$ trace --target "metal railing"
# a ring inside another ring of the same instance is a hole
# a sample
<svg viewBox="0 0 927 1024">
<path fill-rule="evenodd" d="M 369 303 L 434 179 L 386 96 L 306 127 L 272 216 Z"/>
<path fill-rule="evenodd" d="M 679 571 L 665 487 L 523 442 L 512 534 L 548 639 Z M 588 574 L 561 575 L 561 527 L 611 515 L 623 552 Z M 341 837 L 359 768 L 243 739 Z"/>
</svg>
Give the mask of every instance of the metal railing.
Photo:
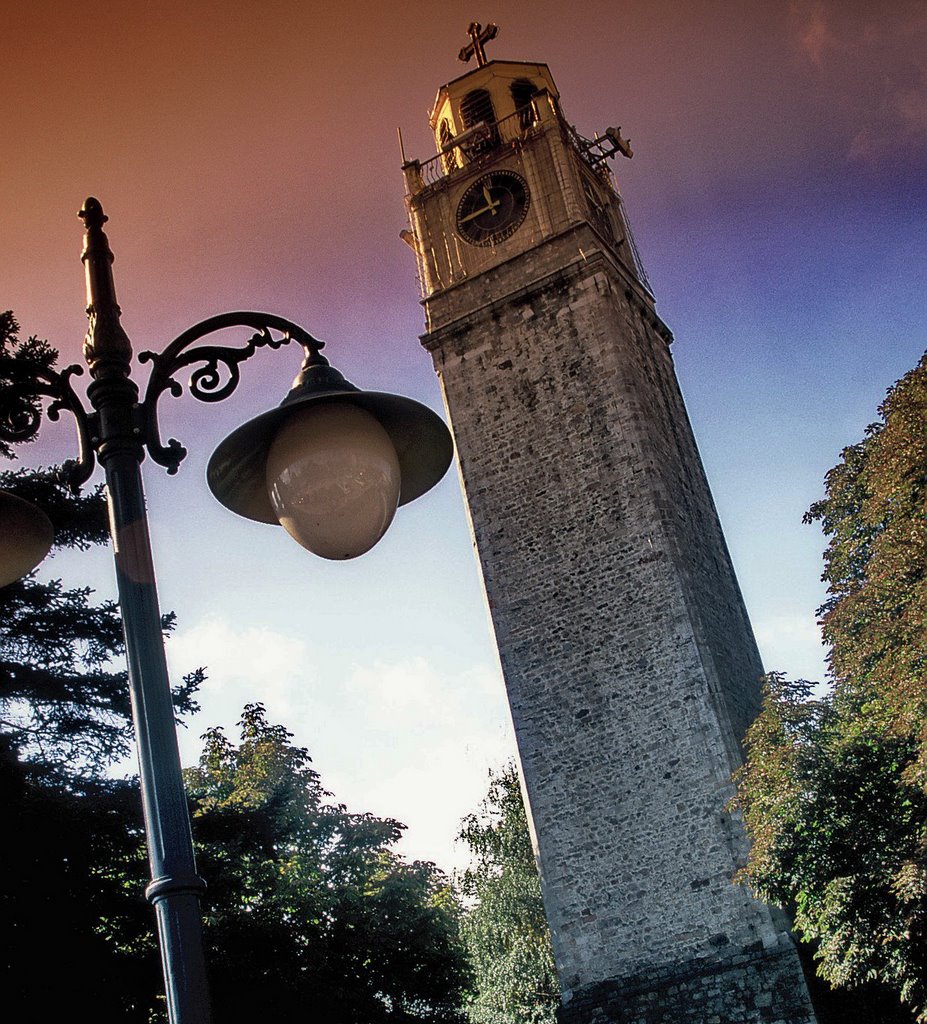
<svg viewBox="0 0 927 1024">
<path fill-rule="evenodd" d="M 541 123 L 533 103 L 493 123 L 483 122 L 454 137 L 438 154 L 420 165 L 421 178 L 425 186 L 431 185 L 465 167 L 474 165 L 486 154 L 497 153 L 500 147 L 511 145 L 527 138 Z"/>
<path fill-rule="evenodd" d="M 412 171 L 410 186 L 413 193 L 450 179 L 467 169 L 472 171 L 486 158 L 495 159 L 503 148 L 514 147 L 552 125 L 557 125 L 564 140 L 589 169 L 608 186 L 617 201 L 617 212 L 639 280 L 648 292 L 652 292 L 631 228 L 624 203 L 614 178 L 602 155 L 595 152 L 593 143 L 583 137 L 565 120 L 554 102 L 538 103 L 546 94 L 540 92 L 530 104 L 493 123 L 481 122 L 449 140 L 435 156 L 421 163 L 412 161 L 405 165 L 407 171 Z"/>
</svg>

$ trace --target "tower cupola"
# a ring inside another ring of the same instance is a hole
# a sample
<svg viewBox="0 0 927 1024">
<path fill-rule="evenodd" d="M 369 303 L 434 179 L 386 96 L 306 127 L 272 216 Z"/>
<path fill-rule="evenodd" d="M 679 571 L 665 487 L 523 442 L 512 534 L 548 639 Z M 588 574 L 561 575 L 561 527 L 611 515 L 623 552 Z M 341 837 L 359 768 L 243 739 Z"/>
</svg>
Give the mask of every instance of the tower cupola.
<svg viewBox="0 0 927 1024">
<path fill-rule="evenodd" d="M 630 288 L 652 307 L 649 286 L 633 242 L 616 181 L 606 165 L 617 153 L 630 158 L 632 149 L 618 128 L 608 128 L 601 136 L 585 139 L 563 117 L 557 86 L 546 63 L 488 60 L 484 47 L 499 32 L 495 24 L 469 26 L 470 43 L 459 52 L 460 61 L 476 60 L 476 67 L 439 88 L 429 116 L 437 153 L 425 161 L 403 158 L 411 230 L 402 234 L 416 252 L 424 298 L 506 262 L 512 256 L 569 232 L 590 230 L 591 237 L 575 238 L 575 251 L 587 258 L 593 250 L 603 251 L 620 265 Z M 436 326 L 432 314 L 440 307 L 426 303 L 430 326 Z"/>
<path fill-rule="evenodd" d="M 464 62 L 476 56 L 477 67 L 439 88 L 429 119 L 438 151 L 453 166 L 480 156 L 521 133 L 538 120 L 539 114 L 534 102 L 536 97 L 546 93 L 556 105 L 559 94 L 548 66 L 541 63 L 487 60 L 483 45 L 498 33 L 497 26 L 490 24 L 484 30 L 478 22 L 470 25 L 471 43 L 460 51 L 459 57 Z"/>
</svg>

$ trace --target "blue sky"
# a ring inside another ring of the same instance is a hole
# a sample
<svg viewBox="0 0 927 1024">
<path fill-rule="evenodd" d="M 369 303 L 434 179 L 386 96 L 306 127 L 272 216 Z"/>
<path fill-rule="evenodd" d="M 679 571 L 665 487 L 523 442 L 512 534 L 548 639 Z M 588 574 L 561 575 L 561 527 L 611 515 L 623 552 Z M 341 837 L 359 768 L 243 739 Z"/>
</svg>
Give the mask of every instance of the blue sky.
<svg viewBox="0 0 927 1024">
<path fill-rule="evenodd" d="M 397 237 L 405 222 L 396 128 L 401 125 L 408 155 L 432 154 L 426 114 L 438 86 L 463 71 L 455 57 L 473 18 L 500 23 L 495 56 L 549 62 L 568 118 L 586 135 L 620 123 L 636 154 L 616 168 L 660 313 L 673 331 L 679 378 L 767 668 L 820 679 L 824 671 L 814 616 L 821 599 L 821 535 L 800 522 L 843 446 L 858 440 L 889 385 L 916 363 L 924 349 L 927 181 L 927 16 L 921 3 L 794 2 L 590 3 L 567 14 L 558 2 L 423 3 L 414 11 L 349 1 L 322 13 L 288 0 L 261 5 L 68 3 L 39 0 L 9 25 L 10 50 L 0 73 L 7 109 L 1 305 L 75 361 L 85 327 L 77 211 L 86 194 L 98 195 L 107 212 L 123 321 L 137 349 L 160 348 L 191 323 L 225 309 L 262 308 L 290 317 L 328 340 L 327 355 L 354 383 L 442 405 L 429 358 L 416 341 L 423 325 L 412 255 Z M 382 544 L 354 563 L 325 563 L 301 551 L 279 530 L 234 519 L 209 496 L 202 477 L 210 451 L 235 425 L 280 400 L 299 364 L 296 352 L 252 360 L 238 393 L 220 407 L 163 399 L 163 427 L 192 451 L 176 479 L 145 465 L 162 601 L 180 620 L 168 657 L 177 671 L 208 665 L 200 715 L 182 739 L 188 762 L 207 726 L 233 726 L 244 702 L 261 699 L 310 751 L 327 787 L 351 807 L 407 822 L 406 851 L 451 866 L 463 855 L 451 846 L 457 823 L 485 792 L 486 774 L 512 751 L 507 715 L 455 472 L 422 500 L 402 509 Z M 112 570 L 106 552 L 54 560 L 45 571 L 112 593 Z M 50 424 L 23 462 L 45 462 L 72 454 L 69 427 Z"/>
</svg>

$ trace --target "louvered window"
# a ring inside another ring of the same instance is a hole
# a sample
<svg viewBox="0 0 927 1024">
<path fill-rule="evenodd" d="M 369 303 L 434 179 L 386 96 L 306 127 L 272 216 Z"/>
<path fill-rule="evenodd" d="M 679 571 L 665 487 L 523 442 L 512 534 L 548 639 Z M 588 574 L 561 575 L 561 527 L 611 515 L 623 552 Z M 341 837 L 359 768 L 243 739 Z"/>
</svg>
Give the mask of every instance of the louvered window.
<svg viewBox="0 0 927 1024">
<path fill-rule="evenodd" d="M 469 159 L 475 157 L 496 147 L 499 141 L 498 131 L 495 125 L 496 118 L 491 97 L 488 91 L 479 88 L 465 95 L 460 106 L 460 113 L 465 131 L 482 123 L 491 126 L 488 135 L 468 141 L 464 147 Z"/>
</svg>

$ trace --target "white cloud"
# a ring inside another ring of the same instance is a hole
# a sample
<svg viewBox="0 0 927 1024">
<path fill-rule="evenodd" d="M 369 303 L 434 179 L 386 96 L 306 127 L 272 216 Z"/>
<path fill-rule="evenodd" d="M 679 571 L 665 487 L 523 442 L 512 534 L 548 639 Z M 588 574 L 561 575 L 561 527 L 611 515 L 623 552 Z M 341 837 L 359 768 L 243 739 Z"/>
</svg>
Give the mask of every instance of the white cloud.
<svg viewBox="0 0 927 1024">
<path fill-rule="evenodd" d="M 410 826 L 401 846 L 408 855 L 438 861 L 443 867 L 462 866 L 466 852 L 450 845 L 464 816 L 476 809 L 486 792 L 489 771 L 501 767 L 514 753 L 514 744 L 501 677 L 494 667 L 476 666 L 443 673 L 421 656 L 394 662 L 352 666 L 345 687 L 353 719 L 366 745 L 365 757 L 349 767 L 339 782 L 339 794 L 357 788 L 377 813 L 394 815 Z M 371 755 L 375 764 L 366 764 Z"/>
<path fill-rule="evenodd" d="M 410 719 L 424 729 L 448 726 L 460 727 L 479 712 L 486 699 L 499 696 L 503 691 L 503 684 L 498 674 L 483 666 L 455 671 L 449 675 L 441 672 L 422 657 L 418 656 L 391 663 L 377 662 L 371 665 L 353 665 L 346 681 L 347 692 L 355 701 L 357 714 L 397 723 Z"/>
<path fill-rule="evenodd" d="M 824 681 L 826 668 L 824 660 L 825 650 L 821 639 L 820 630 L 814 615 L 782 613 L 754 620 L 754 632 L 767 671 L 781 671 L 792 677 Z"/>
<path fill-rule="evenodd" d="M 304 671 L 306 658 L 306 645 L 303 640 L 274 631 L 266 627 L 254 627 L 236 630 L 227 621 L 217 618 L 210 618 L 190 629 L 181 631 L 169 641 L 168 650 L 172 664 L 178 662 L 205 664 L 211 675 L 229 680 L 276 679 L 291 682 Z"/>
<path fill-rule="evenodd" d="M 294 743 L 308 748 L 323 785 L 351 810 L 397 818 L 408 826 L 400 848 L 408 857 L 433 860 L 446 868 L 462 866 L 467 855 L 453 843 L 462 818 L 476 808 L 486 793 L 489 770 L 500 768 L 515 750 L 501 676 L 495 665 L 442 666 L 418 653 L 393 661 L 349 662 L 334 670 L 306 640 L 267 628 L 236 629 L 215 616 L 175 635 L 168 645 L 173 677 L 203 664 L 210 674 L 200 693 L 201 715 L 180 736 L 184 764 L 194 763 L 200 749 L 198 737 L 207 727 L 222 725 L 233 740 L 238 738 L 235 724 L 245 703 L 259 700 L 266 705 L 271 721 L 281 723 L 294 734 Z"/>
<path fill-rule="evenodd" d="M 222 618 L 209 618 L 188 629 L 178 631 L 167 644 L 168 662 L 174 679 L 200 666 L 206 667 L 207 679 L 197 696 L 203 710 L 190 727 L 179 732 L 184 763 L 191 763 L 199 754 L 199 734 L 207 727 L 220 726 L 234 734 L 234 727 L 245 703 L 260 701 L 266 705 L 272 718 L 289 726 L 289 721 L 296 713 L 300 698 L 312 687 L 316 674 L 309 660 L 305 641 L 264 627 L 234 628 Z"/>
</svg>

